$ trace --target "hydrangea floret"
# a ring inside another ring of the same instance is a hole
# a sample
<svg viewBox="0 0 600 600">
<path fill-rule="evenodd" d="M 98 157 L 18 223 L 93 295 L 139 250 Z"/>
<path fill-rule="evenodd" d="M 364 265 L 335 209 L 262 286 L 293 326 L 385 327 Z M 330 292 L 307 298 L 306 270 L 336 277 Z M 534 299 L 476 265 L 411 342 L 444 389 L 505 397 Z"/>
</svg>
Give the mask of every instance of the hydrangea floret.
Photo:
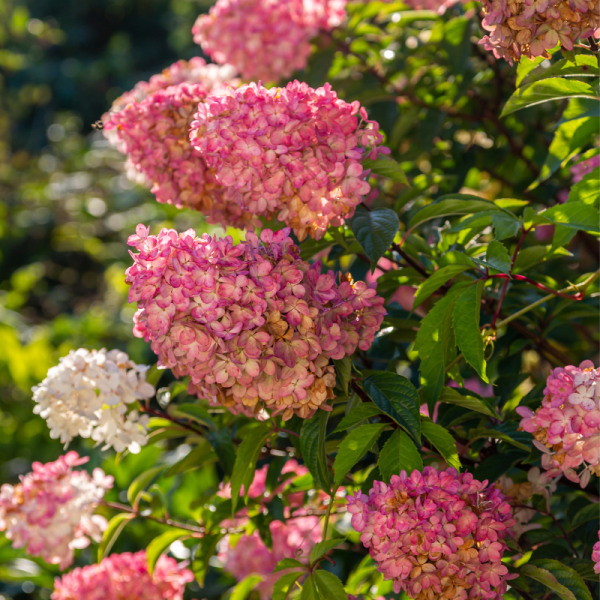
<svg viewBox="0 0 600 600">
<path fill-rule="evenodd" d="M 534 444 L 543 452 L 542 465 L 547 471 L 548 477 L 556 477 L 563 474 L 571 481 L 580 483 L 581 487 L 585 487 L 589 481 L 592 474 L 600 475 L 600 404 L 599 400 L 600 370 L 596 369 L 591 361 L 583 361 L 578 368 L 574 365 L 554 369 L 548 378 L 541 407 L 534 412 L 527 407 L 518 407 L 517 411 L 523 418 L 519 426 L 534 436 Z M 583 469 L 578 471 L 583 464 Z"/>
<path fill-rule="evenodd" d="M 355 208 L 370 190 L 361 161 L 365 157 L 376 158 L 379 153 L 388 154 L 390 149 L 381 147 L 382 138 L 377 122 L 369 120 L 365 109 L 356 101 L 350 104 L 340 99 L 330 85 L 315 89 L 295 80 L 283 88 L 266 89 L 257 83 L 227 90 L 224 95 L 212 95 L 199 105 L 190 133 L 191 142 L 214 171 L 217 182 L 231 190 L 231 198 L 243 211 L 270 219 L 275 216 L 294 230 L 300 242 L 308 236 L 319 239 L 330 225 L 339 226 L 354 214 Z"/>
<path fill-rule="evenodd" d="M 87 458 L 81 457 L 75 452 L 69 452 L 57 460 L 45 464 L 33 462 L 33 472 L 21 477 L 21 482 L 14 486 L 5 483 L 0 489 L 0 531 L 5 531 L 14 548 L 24 548 L 31 556 L 41 556 L 47 563 L 58 564 L 63 570 L 73 562 L 74 550 L 88 547 L 91 538 L 99 543 L 108 523 L 105 518 L 93 512 L 108 490 L 112 488 L 114 478 L 106 475 L 100 468 L 96 468 L 91 476 L 85 471 L 72 469 L 87 462 Z"/>
<path fill-rule="evenodd" d="M 600 574 L 600 540 L 594 544 L 591 558 L 594 563 L 594 571 L 596 574 Z M 600 538 L 600 530 L 598 534 Z"/>
<path fill-rule="evenodd" d="M 564 49 L 571 51 L 579 38 L 589 38 L 600 25 L 600 0 L 482 0 L 484 17 L 482 27 L 490 33 L 479 42 L 487 50 L 492 52 L 496 58 L 504 58 L 512 65 L 514 61 L 519 61 L 523 56 L 532 59 L 541 56 L 551 58 L 548 51 L 560 44 Z"/>
<path fill-rule="evenodd" d="M 352 515 L 351 523 L 355 530 L 361 533 L 361 542 L 368 548 L 385 579 L 393 581 L 395 594 L 404 591 L 411 599 L 424 600 L 481 598 L 500 600 L 507 587 L 507 581 L 513 577 L 501 561 L 506 545 L 503 540 L 508 530 L 514 523 L 509 505 L 498 488 L 476 480 L 468 473 L 459 474 L 453 467 L 441 472 L 432 467 L 425 467 L 422 473 L 415 470 L 410 476 L 403 470 L 399 476 L 392 476 L 390 485 L 376 481 L 368 496 L 360 492 L 348 497 L 348 510 Z"/>
<path fill-rule="evenodd" d="M 209 169 L 197 150 L 191 146 L 188 131 L 199 103 L 210 94 L 220 94 L 231 85 L 238 85 L 237 80 L 232 80 L 233 68 L 207 64 L 200 58 L 194 58 L 188 62 L 179 61 L 159 75 L 141 83 L 115 101 L 111 110 L 103 116 L 103 131 L 108 140 L 127 157 L 127 171 L 130 178 L 139 183 L 146 182 L 159 202 L 201 211 L 210 223 L 242 227 L 252 227 L 260 223 L 252 214 L 242 212 L 238 206 L 227 199 L 228 191 L 216 182 L 213 170 Z"/>
<path fill-rule="evenodd" d="M 261 80 L 266 83 L 275 82 L 288 77 L 296 70 L 305 68 L 311 50 L 310 41 L 320 29 L 329 30 L 339 25 L 345 17 L 346 0 L 218 0 L 208 14 L 199 16 L 192 30 L 195 42 L 201 46 L 203 51 L 219 64 L 230 63 L 236 67 L 246 81 Z"/>
<path fill-rule="evenodd" d="M 47 420 L 51 437 L 58 438 L 66 445 L 76 436 L 91 438 L 106 448 L 112 447 L 119 453 L 126 449 L 136 454 L 146 442 L 146 428 L 148 417 L 131 408 L 139 400 L 151 398 L 155 392 L 155 388 L 145 380 L 147 367 L 137 364 L 130 360 L 127 354 L 118 350 L 89 350 L 82 348 L 60 359 L 59 365 L 51 368 L 43 381 L 33 388 L 34 412 Z"/>
<path fill-rule="evenodd" d="M 311 265 L 300 259 L 299 249 L 288 235 L 289 229 L 277 231 L 263 230 L 260 239 L 253 233 L 247 233 L 245 242 L 235 245 L 230 236 L 221 239 L 205 234 L 198 238 L 192 229 L 180 235 L 175 230 L 162 229 L 158 236 L 149 235 L 149 229 L 139 224 L 135 234 L 129 238 L 129 244 L 137 248 L 140 254 L 132 254 L 135 264 L 126 271 L 126 282 L 130 284 L 129 301 L 138 303 L 133 334 L 150 342 L 161 363 L 179 377 L 190 376 L 189 393 L 212 399 L 232 409 L 246 409 L 255 414 L 265 407 L 289 420 L 294 414 L 308 419 L 319 409 L 332 410 L 326 401 L 334 396 L 335 374 L 331 361 L 351 354 L 358 348 L 368 350 L 384 317 L 383 298 L 377 296 L 375 287 L 345 277 L 338 285 L 334 272 L 322 273 L 320 261 Z"/>
<path fill-rule="evenodd" d="M 56 580 L 51 600 L 183 600 L 186 584 L 194 580 L 193 573 L 182 564 L 178 564 L 174 559 L 163 555 L 157 561 L 152 575 L 148 573 L 146 550 L 135 553 L 113 554 L 103 559 L 100 563 L 78 568 Z"/>
</svg>

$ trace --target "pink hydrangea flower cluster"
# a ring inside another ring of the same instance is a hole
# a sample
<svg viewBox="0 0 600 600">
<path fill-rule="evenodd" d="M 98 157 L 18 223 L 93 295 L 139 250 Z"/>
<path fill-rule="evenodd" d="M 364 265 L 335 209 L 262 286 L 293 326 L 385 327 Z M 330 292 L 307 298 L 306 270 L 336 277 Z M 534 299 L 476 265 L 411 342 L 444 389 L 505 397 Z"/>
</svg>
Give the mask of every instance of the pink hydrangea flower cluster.
<svg viewBox="0 0 600 600">
<path fill-rule="evenodd" d="M 594 565 L 594 572 L 598 574 L 600 574 L 600 541 L 599 541 L 594 544 L 593 549 L 592 556 L 592 560 L 595 564 Z M 600 537 L 600 530 L 599 532 L 599 539 Z"/>
<path fill-rule="evenodd" d="M 575 42 L 580 38 L 589 38 L 600 25 L 600 5 L 597 0 L 482 0 L 484 18 L 481 26 L 490 33 L 479 42 L 487 50 L 492 52 L 496 58 L 504 58 L 512 65 L 514 60 L 518 62 L 523 56 L 532 59 L 539 56 L 550 58 L 548 51 L 553 48 L 560 42 L 565 49 L 572 50 Z"/>
<path fill-rule="evenodd" d="M 365 157 L 376 158 L 379 153 L 389 153 L 389 149 L 381 147 L 382 138 L 377 122 L 368 120 L 366 111 L 356 102 L 349 104 L 339 98 L 329 84 L 315 90 L 306 84 L 295 81 L 282 88 L 267 89 L 258 84 L 245 85 L 219 96 L 210 96 L 200 105 L 190 131 L 191 142 L 214 171 L 217 182 L 232 191 L 232 199 L 246 212 L 270 218 L 274 216 L 292 228 L 301 241 L 308 236 L 319 239 L 330 225 L 339 226 L 354 213 L 355 208 L 371 189 L 360 161 Z"/>
<path fill-rule="evenodd" d="M 263 230 L 260 239 L 253 233 L 247 233 L 245 242 L 235 245 L 230 236 L 221 239 L 204 234 L 200 239 L 192 229 L 180 235 L 176 231 L 163 229 L 158 236 L 149 236 L 149 229 L 140 224 L 128 242 L 139 250 L 139 254 L 132 254 L 135 264 L 126 271 L 126 282 L 131 284 L 129 301 L 138 303 L 134 334 L 150 342 L 161 363 L 179 377 L 190 376 L 189 392 L 233 408 L 249 409 L 256 414 L 263 406 L 288 419 L 295 414 L 308 419 L 317 409 L 332 410 L 326 401 L 334 396 L 335 374 L 331 359 L 340 359 L 356 350 L 369 348 L 384 316 L 383 299 L 376 295 L 375 287 L 346 279 L 338 284 L 334 273 L 321 274 L 321 263 L 310 264 L 300 259 L 298 248 L 288 236 L 289 228 L 279 231 Z"/>
<path fill-rule="evenodd" d="M 207 222 L 238 227 L 253 227 L 261 222 L 248 212 L 242 212 L 238 205 L 228 200 L 228 191 L 216 182 L 213 169 L 209 169 L 197 150 L 190 145 L 188 131 L 199 102 L 203 101 L 209 93 L 218 94 L 237 82 L 231 79 L 232 68 L 206 64 L 200 57 L 188 61 L 180 61 L 147 82 L 142 82 L 114 102 L 110 112 L 103 116 L 104 134 L 112 144 L 128 157 L 128 174 L 135 182 L 148 184 L 159 202 L 198 210 L 207 216 Z"/>
<path fill-rule="evenodd" d="M 295 70 L 304 68 L 311 50 L 310 41 L 321 29 L 329 30 L 339 25 L 345 17 L 346 0 L 218 0 L 207 15 L 200 15 L 193 28 L 194 40 L 216 63 L 232 63 L 247 81 L 260 80 L 266 83 L 289 77 Z"/>
<path fill-rule="evenodd" d="M 579 367 L 571 366 L 555 369 L 548 378 L 541 407 L 534 412 L 526 407 L 518 407 L 517 411 L 523 418 L 520 424 L 521 428 L 533 434 L 535 445 L 543 452 L 542 465 L 550 478 L 564 474 L 569 480 L 580 483 L 582 487 L 586 486 L 592 474 L 600 475 L 600 404 L 599 400 L 600 370 L 595 368 L 591 361 L 583 361 Z M 583 465 L 583 469 L 579 474 L 576 470 Z"/>
<path fill-rule="evenodd" d="M 274 584 L 281 576 L 282 572 L 272 573 L 278 562 L 284 558 L 295 558 L 307 563 L 309 554 L 314 545 L 322 540 L 322 534 L 318 516 L 302 516 L 288 519 L 285 523 L 278 521 L 272 521 L 269 526 L 272 539 L 272 550 L 266 546 L 256 531 L 249 535 L 245 534 L 235 541 L 233 537 L 225 538 L 218 555 L 223 564 L 224 569 L 235 577 L 239 581 L 252 574 L 264 575 L 264 580 L 256 587 L 262 600 L 267 600 L 271 597 Z"/>
<path fill-rule="evenodd" d="M 571 170 L 572 179 L 573 183 L 579 182 L 583 177 L 597 168 L 600 167 L 600 154 L 597 154 L 585 160 L 583 160 L 573 165 L 570 170 Z"/>
<path fill-rule="evenodd" d="M 163 555 L 158 560 L 152 575 L 148 573 L 146 551 L 142 551 L 135 553 L 113 554 L 103 559 L 100 563 L 76 569 L 60 578 L 56 578 L 52 600 L 183 600 L 186 584 L 194 580 L 193 573 L 171 558 Z"/>
<path fill-rule="evenodd" d="M 112 488 L 113 479 L 98 468 L 94 469 L 92 477 L 86 471 L 74 471 L 73 467 L 83 464 L 89 459 L 81 457 L 75 452 L 69 452 L 56 461 L 43 464 L 35 461 L 32 466 L 33 472 L 21 478 L 21 482 L 15 486 L 4 484 L 0 489 L 0 531 L 5 531 L 14 548 L 24 548 L 31 556 L 41 556 L 47 563 L 59 565 L 62 570 L 73 562 L 74 549 L 87 547 L 91 538 L 99 542 L 107 525 L 106 518 L 92 514 L 106 491 Z"/>
<path fill-rule="evenodd" d="M 370 551 L 385 579 L 393 580 L 394 592 L 404 591 L 414 600 L 424 600 L 481 598 L 500 600 L 507 587 L 507 581 L 513 578 L 501 561 L 506 545 L 503 541 L 507 531 L 514 523 L 510 507 L 497 487 L 488 487 L 487 481 L 479 482 L 469 473 L 459 474 L 453 467 L 441 472 L 432 467 L 425 467 L 422 474 L 415 470 L 410 476 L 403 470 L 399 476 L 392 476 L 390 485 L 376 481 L 368 497 L 360 492 L 348 497 L 348 510 L 352 515 L 351 525 L 361 534 L 361 541 Z"/>
</svg>

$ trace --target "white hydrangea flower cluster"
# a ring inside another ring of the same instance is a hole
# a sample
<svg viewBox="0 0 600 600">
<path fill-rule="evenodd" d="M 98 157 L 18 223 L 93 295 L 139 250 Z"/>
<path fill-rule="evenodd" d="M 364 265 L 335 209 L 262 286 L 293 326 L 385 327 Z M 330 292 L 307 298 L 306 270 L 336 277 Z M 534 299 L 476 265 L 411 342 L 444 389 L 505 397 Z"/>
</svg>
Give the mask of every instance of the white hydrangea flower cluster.
<svg viewBox="0 0 600 600">
<path fill-rule="evenodd" d="M 131 406 L 138 400 L 151 398 L 156 390 L 145 378 L 147 367 L 131 361 L 126 353 L 118 350 L 89 350 L 81 348 L 60 359 L 59 365 L 51 368 L 43 382 L 32 389 L 34 393 L 33 399 L 38 404 L 33 410 L 48 422 L 51 438 L 58 438 L 67 445 L 76 435 L 95 440 L 99 444 L 104 443 L 104 449 L 112 447 L 119 453 L 126 449 L 136 454 L 147 441 L 147 415 L 141 415 Z"/>
</svg>

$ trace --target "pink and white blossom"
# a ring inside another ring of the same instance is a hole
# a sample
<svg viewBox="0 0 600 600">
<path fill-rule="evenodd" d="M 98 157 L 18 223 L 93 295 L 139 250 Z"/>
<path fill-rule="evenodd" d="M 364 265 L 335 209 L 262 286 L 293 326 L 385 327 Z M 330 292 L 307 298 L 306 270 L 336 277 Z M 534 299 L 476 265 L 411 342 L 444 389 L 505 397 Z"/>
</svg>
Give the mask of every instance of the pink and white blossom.
<svg viewBox="0 0 600 600">
<path fill-rule="evenodd" d="M 179 377 L 190 376 L 189 392 L 220 403 L 231 409 L 256 414 L 264 407 L 288 419 L 295 414 L 307 419 L 319 409 L 331 410 L 327 400 L 333 397 L 335 374 L 331 360 L 351 355 L 357 348 L 368 350 L 384 317 L 383 299 L 377 295 L 375 287 L 346 278 L 338 284 L 334 272 L 322 273 L 320 263 L 310 264 L 300 259 L 299 250 L 288 236 L 289 229 L 277 231 L 263 230 L 260 239 L 249 231 L 244 242 L 234 245 L 231 237 L 197 236 L 192 229 L 180 234 L 173 230 L 162 229 L 158 236 L 149 235 L 149 229 L 139 224 L 136 233 L 128 239 L 140 254 L 133 254 L 134 265 L 127 270 L 126 282 L 130 284 L 129 301 L 138 303 L 133 334 L 150 342 L 162 365 Z"/>
<path fill-rule="evenodd" d="M 88 458 L 80 458 L 76 452 L 69 452 L 56 461 L 43 464 L 35 461 L 32 466 L 33 472 L 21 477 L 21 481 L 14 486 L 5 484 L 0 488 L 0 528 L 15 548 L 24 548 L 29 555 L 42 557 L 47 563 L 59 565 L 63 570 L 73 562 L 74 550 L 88 547 L 91 538 L 99 543 L 108 523 L 105 518 L 93 512 L 108 490 L 113 487 L 113 478 L 106 475 L 100 468 L 96 468 L 91 476 L 85 471 L 77 471 L 72 468 L 86 463 Z"/>
<path fill-rule="evenodd" d="M 422 473 L 415 470 L 409 475 L 403 470 L 399 476 L 392 476 L 390 485 L 376 481 L 368 496 L 360 492 L 348 497 L 348 511 L 353 515 L 351 522 L 355 530 L 361 533 L 361 541 L 370 552 L 384 578 L 393 581 L 395 594 L 403 591 L 414 600 L 430 600 L 480 598 L 500 600 L 507 587 L 507 581 L 513 577 L 501 561 L 506 545 L 503 540 L 507 532 L 514 524 L 510 506 L 498 488 L 476 480 L 468 473 L 458 474 L 453 467 L 441 472 L 432 467 L 425 467 Z"/>
<path fill-rule="evenodd" d="M 370 188 L 361 160 L 367 157 L 376 158 L 378 153 L 389 154 L 389 149 L 381 147 L 382 138 L 377 122 L 368 119 L 365 109 L 356 101 L 349 104 L 339 98 L 329 84 L 315 90 L 306 84 L 295 81 L 282 88 L 267 89 L 258 84 L 245 85 L 220 95 L 211 95 L 201 102 L 191 126 L 190 135 L 192 146 L 198 151 L 214 174 L 216 183 L 228 189 L 230 201 L 243 212 L 270 219 L 274 217 L 292 228 L 301 241 L 308 236 L 320 239 L 329 225 L 340 226 L 349 218 Z"/>
<path fill-rule="evenodd" d="M 193 573 L 182 564 L 178 564 L 174 559 L 163 555 L 157 560 L 152 576 L 148 571 L 146 550 L 135 553 L 114 554 L 105 558 L 99 563 L 76 569 L 60 578 L 56 578 L 54 590 L 51 596 L 51 600 L 183 600 L 186 584 L 194 580 Z"/>
</svg>

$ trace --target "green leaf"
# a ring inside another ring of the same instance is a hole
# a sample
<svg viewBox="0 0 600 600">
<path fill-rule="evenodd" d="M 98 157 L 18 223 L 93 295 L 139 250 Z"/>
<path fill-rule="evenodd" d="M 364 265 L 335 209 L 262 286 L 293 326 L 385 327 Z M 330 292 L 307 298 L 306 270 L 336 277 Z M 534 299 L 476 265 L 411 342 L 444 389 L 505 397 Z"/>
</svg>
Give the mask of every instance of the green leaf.
<svg viewBox="0 0 600 600">
<path fill-rule="evenodd" d="M 158 364 L 154 364 L 146 373 L 146 381 L 152 385 L 157 388 L 160 380 L 166 371 L 165 367 L 159 367 Z"/>
<path fill-rule="evenodd" d="M 480 399 L 470 395 L 464 396 L 454 388 L 448 387 L 444 387 L 440 396 L 439 401 L 463 407 L 469 410 L 481 413 L 497 419 L 499 418 L 489 406 Z"/>
<path fill-rule="evenodd" d="M 454 285 L 444 298 L 440 299 L 421 322 L 416 338 L 415 347 L 419 354 L 421 379 L 424 387 L 424 395 L 431 414 L 441 392 L 445 379 L 445 366 L 455 357 L 456 347 L 453 326 L 453 314 L 457 298 L 465 288 L 465 284 L 460 283 Z"/>
<path fill-rule="evenodd" d="M 423 282 L 418 288 L 414 298 L 413 310 L 416 308 L 433 293 L 451 279 L 469 268 L 467 265 L 449 265 L 440 268 Z"/>
<path fill-rule="evenodd" d="M 580 119 L 572 120 L 560 125 L 556 131 L 548 152 L 545 162 L 537 179 L 529 186 L 528 190 L 532 190 L 541 182 L 545 180 L 553 174 L 558 168 L 562 167 L 578 153 L 582 150 L 580 149 L 591 142 L 596 135 L 600 127 L 600 119 L 592 117 L 587 117 Z"/>
<path fill-rule="evenodd" d="M 156 466 L 142 473 L 135 478 L 130 485 L 127 492 L 127 499 L 130 504 L 134 505 L 137 501 L 138 497 L 158 474 L 166 468 L 165 466 Z"/>
<path fill-rule="evenodd" d="M 298 560 L 291 558 L 284 558 L 278 562 L 273 572 L 278 572 L 283 570 L 299 568 L 306 571 L 306 566 Z"/>
<path fill-rule="evenodd" d="M 260 424 L 259 426 L 251 430 L 242 441 L 237 451 L 231 482 L 232 513 L 235 513 L 236 508 L 242 486 L 244 486 L 244 492 L 246 497 L 254 477 L 256 464 L 262 448 L 267 439 L 272 432 L 266 425 Z"/>
<path fill-rule="evenodd" d="M 335 432 L 344 431 L 366 419 L 379 415 L 384 414 L 384 413 L 376 404 L 367 402 L 360 404 L 353 409 L 349 414 L 345 415 L 335 430 Z"/>
<path fill-rule="evenodd" d="M 175 528 L 167 531 L 152 540 L 146 549 L 148 570 L 150 574 L 153 574 L 156 563 L 160 557 L 169 547 L 172 543 L 183 538 L 190 537 L 190 533 L 184 530 Z"/>
<path fill-rule="evenodd" d="M 596 168 L 593 171 L 587 174 L 571 188 L 568 199 L 568 203 L 582 202 L 583 204 L 597 206 L 599 197 L 600 181 L 600 169 Z"/>
<path fill-rule="evenodd" d="M 212 429 L 217 429 L 216 425 L 206 410 L 195 404 L 188 403 L 179 405 L 175 404 L 170 405 L 168 411 L 171 416 L 178 418 L 189 419 L 191 420 L 207 426 Z"/>
<path fill-rule="evenodd" d="M 417 391 L 408 379 L 395 373 L 379 371 L 369 371 L 367 376 L 363 380 L 363 386 L 366 392 L 380 409 L 390 416 L 410 434 L 417 443 L 421 442 L 420 434 L 419 397 Z"/>
<path fill-rule="evenodd" d="M 578 600 L 592 600 L 592 596 L 587 586 L 579 574 L 572 568 L 556 560 L 548 559 L 539 559 L 531 561 L 532 564 L 551 573 L 559 583 L 571 591 Z"/>
<path fill-rule="evenodd" d="M 330 572 L 322 570 L 318 570 L 314 572 L 314 576 L 320 596 L 323 600 L 348 600 L 348 595 L 345 591 L 342 583 L 337 576 Z"/>
<path fill-rule="evenodd" d="M 365 159 L 361 162 L 364 169 L 370 169 L 373 173 L 390 179 L 397 182 L 402 183 L 408 186 L 409 183 L 407 178 L 399 163 L 392 159 L 388 158 L 379 158 L 375 160 Z"/>
<path fill-rule="evenodd" d="M 509 435 L 494 429 L 483 427 L 475 429 L 469 431 L 469 440 L 472 441 L 482 438 L 490 438 L 503 441 L 523 450 L 528 451 L 532 449 L 528 446 L 514 439 Z"/>
<path fill-rule="evenodd" d="M 521 84 L 529 74 L 532 71 L 546 59 L 540 55 L 532 60 L 524 60 L 519 62 L 517 67 L 516 86 L 518 88 Z"/>
<path fill-rule="evenodd" d="M 593 521 L 598 519 L 599 508 L 597 504 L 591 504 L 581 509 L 576 513 L 571 521 L 571 528 L 573 529 L 585 522 Z"/>
<path fill-rule="evenodd" d="M 315 582 L 314 575 L 310 575 L 305 581 L 303 585 L 301 594 L 300 596 L 300 600 L 322 600 L 317 590 Z"/>
<path fill-rule="evenodd" d="M 591 116 L 592 117 L 600 117 L 600 102 L 589 98 L 574 98 L 569 100 L 568 104 L 557 124 L 560 125 L 570 120 Z"/>
<path fill-rule="evenodd" d="M 102 539 L 98 548 L 98 562 L 100 562 L 110 551 L 118 537 L 125 527 L 127 523 L 136 516 L 131 513 L 120 513 L 111 518 L 106 529 L 103 533 Z"/>
<path fill-rule="evenodd" d="M 575 80 L 568 80 L 561 78 L 549 78 L 519 87 L 508 100 L 500 116 L 502 117 L 527 107 L 550 101 L 576 97 L 587 97 L 598 99 L 597 94 L 593 87 L 586 83 Z"/>
<path fill-rule="evenodd" d="M 313 565 L 330 550 L 335 548 L 342 544 L 345 540 L 345 538 L 334 538 L 317 543 L 312 549 L 309 556 L 310 564 Z"/>
<path fill-rule="evenodd" d="M 527 79 L 523 82 L 527 84 L 544 79 L 557 76 L 562 77 L 597 77 L 599 73 L 597 62 L 595 56 L 579 54 L 574 57 L 574 62 L 567 59 L 562 59 L 556 62 L 547 68 L 539 66 L 532 71 L 526 78 Z M 530 60 L 521 62 L 531 64 Z"/>
<path fill-rule="evenodd" d="M 556 205 L 537 215 L 534 221 L 537 225 L 545 222 L 557 225 L 563 225 L 570 228 L 595 233 L 600 233 L 600 228 L 598 225 L 598 211 L 592 206 L 583 202 L 567 202 L 569 203 Z"/>
<path fill-rule="evenodd" d="M 502 213 L 497 213 L 492 215 L 492 224 L 495 230 L 495 234 L 496 240 L 501 240 L 515 236 L 519 231 L 521 226 L 518 220 L 513 216 Z"/>
<path fill-rule="evenodd" d="M 399 228 L 399 220 L 397 215 L 393 210 L 382 208 L 373 210 L 369 212 L 361 205 L 359 205 L 351 222 L 352 230 L 357 240 L 371 261 L 371 270 L 374 271 L 378 261 L 385 253 L 389 248 Z"/>
<path fill-rule="evenodd" d="M 324 411 L 318 411 L 316 416 L 309 420 L 305 420 L 300 431 L 300 449 L 306 466 L 309 470 L 313 477 L 316 485 L 324 491 L 329 492 L 331 487 L 329 473 L 327 467 L 325 448 L 326 429 L 329 413 Z"/>
<path fill-rule="evenodd" d="M 272 596 L 272 600 L 285 600 L 297 580 L 303 575 L 303 571 L 296 571 L 282 575 L 275 583 Z M 317 600 L 316 595 L 314 600 Z"/>
<path fill-rule="evenodd" d="M 554 592 L 563 600 L 577 600 L 576 596 L 567 588 L 558 582 L 557 578 L 551 573 L 545 569 L 540 568 L 532 564 L 528 563 L 520 567 L 520 573 L 541 583 Z"/>
<path fill-rule="evenodd" d="M 348 394 L 348 386 L 350 382 L 351 378 L 352 366 L 352 359 L 350 356 L 346 356 L 339 360 L 334 360 L 334 362 L 337 378 L 343 390 L 346 395 Z"/>
<path fill-rule="evenodd" d="M 203 588 L 205 579 L 209 564 L 209 560 L 215 553 L 217 546 L 224 534 L 220 534 L 212 535 L 206 534 L 199 540 L 199 544 L 196 550 L 190 567 L 200 587 Z"/>
<path fill-rule="evenodd" d="M 507 249 L 499 242 L 494 240 L 489 243 L 486 254 L 486 262 L 490 267 L 508 275 L 511 265 L 511 259 Z"/>
<path fill-rule="evenodd" d="M 411 229 L 422 223 L 432 219 L 449 216 L 473 214 L 484 211 L 498 211 L 502 212 L 502 208 L 491 202 L 472 195 L 462 194 L 449 194 L 441 197 L 434 202 L 426 206 L 417 212 L 411 219 L 409 226 Z"/>
<path fill-rule="evenodd" d="M 364 456 L 372 447 L 379 437 L 381 433 L 388 425 L 384 423 L 378 424 L 370 424 L 364 425 L 350 432 L 340 445 L 334 463 L 334 489 L 338 489 L 345 476 Z"/>
<path fill-rule="evenodd" d="M 248 576 L 238 583 L 233 589 L 229 597 L 229 600 L 244 600 L 248 597 L 250 593 L 256 586 L 259 583 L 263 580 L 263 575 L 253 574 Z"/>
<path fill-rule="evenodd" d="M 422 459 L 418 450 L 409 436 L 404 431 L 396 430 L 389 439 L 381 450 L 378 462 L 379 469 L 385 482 L 388 483 L 393 475 L 399 475 L 402 470 L 406 471 L 409 475 L 415 470 L 423 471 L 423 465 Z"/>
<path fill-rule="evenodd" d="M 228 476 L 232 475 L 236 457 L 236 451 L 231 439 L 231 435 L 228 429 L 224 428 L 225 429 L 210 431 L 207 436 L 207 439 L 214 450 L 219 461 L 224 471 Z"/>
<path fill-rule="evenodd" d="M 545 246 L 532 246 L 520 251 L 513 268 L 513 273 L 520 273 L 543 261 L 549 260 L 561 255 L 572 256 L 565 248 L 557 248 L 553 250 L 549 244 Z M 576 232 L 576 230 L 564 227 L 572 232 Z"/>
<path fill-rule="evenodd" d="M 202 466 L 209 463 L 217 460 L 217 456 L 208 443 L 204 441 L 194 448 L 184 457 L 169 467 L 165 474 L 166 477 L 170 477 Z"/>
<path fill-rule="evenodd" d="M 453 315 L 454 329 L 457 344 L 464 356 L 466 361 L 475 369 L 481 379 L 485 382 L 489 381 L 486 375 L 486 366 L 484 356 L 484 348 L 483 339 L 479 328 L 480 318 L 481 297 L 485 281 L 481 280 L 477 284 L 467 288 L 456 301 L 456 306 Z"/>
<path fill-rule="evenodd" d="M 594 562 L 589 560 L 579 560 L 573 564 L 573 568 L 579 574 L 582 579 L 598 583 L 600 579 L 600 575 L 595 573 L 594 568 Z"/>
<path fill-rule="evenodd" d="M 422 424 L 422 431 L 424 435 L 438 451 L 450 466 L 460 470 L 461 465 L 457 450 L 455 441 L 451 434 L 443 427 L 434 423 L 427 419 L 423 419 Z"/>
</svg>

